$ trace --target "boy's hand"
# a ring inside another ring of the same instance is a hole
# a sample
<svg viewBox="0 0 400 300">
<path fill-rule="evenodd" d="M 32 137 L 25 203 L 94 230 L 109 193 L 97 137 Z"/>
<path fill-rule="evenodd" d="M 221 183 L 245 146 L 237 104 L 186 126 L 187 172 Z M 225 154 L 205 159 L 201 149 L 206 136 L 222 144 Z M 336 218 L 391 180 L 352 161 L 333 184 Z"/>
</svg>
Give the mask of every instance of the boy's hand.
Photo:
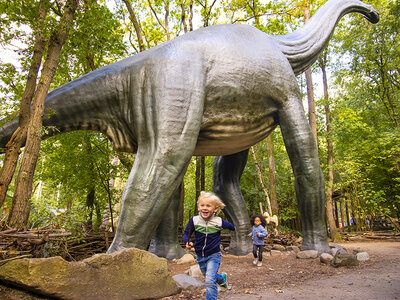
<svg viewBox="0 0 400 300">
<path fill-rule="evenodd" d="M 259 232 L 257 232 L 257 236 L 259 236 Z"/>
<path fill-rule="evenodd" d="M 193 246 L 194 245 L 193 242 L 188 242 L 190 243 L 186 243 L 186 247 L 189 251 Z"/>
</svg>

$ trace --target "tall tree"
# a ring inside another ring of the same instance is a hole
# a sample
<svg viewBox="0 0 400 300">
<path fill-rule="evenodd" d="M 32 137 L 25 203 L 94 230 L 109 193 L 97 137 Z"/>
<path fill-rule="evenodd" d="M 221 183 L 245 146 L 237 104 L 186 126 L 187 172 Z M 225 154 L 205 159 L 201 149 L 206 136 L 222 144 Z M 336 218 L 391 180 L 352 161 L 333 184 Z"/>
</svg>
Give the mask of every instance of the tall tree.
<svg viewBox="0 0 400 300">
<path fill-rule="evenodd" d="M 123 0 L 127 8 L 129 13 L 130 19 L 134 27 L 136 34 L 139 46 L 139 51 L 141 52 L 145 50 L 144 39 L 143 41 L 142 31 L 139 24 L 137 16 L 132 7 L 130 0 Z"/>
<path fill-rule="evenodd" d="M 25 227 L 29 218 L 30 208 L 30 200 L 32 192 L 32 187 L 33 177 L 39 153 L 42 134 L 41 130 L 42 118 L 44 110 L 44 103 L 52 80 L 56 71 L 60 53 L 63 46 L 68 36 L 68 34 L 73 22 L 74 14 L 78 5 L 78 0 L 67 0 L 63 11 L 58 11 L 61 17 L 57 28 L 50 37 L 47 51 L 47 55 L 41 73 L 41 79 L 36 89 L 35 94 L 32 100 L 31 112 L 29 120 L 25 150 L 18 175 L 10 214 L 7 222 L 9 226 L 17 229 L 21 229 Z"/>
<path fill-rule="evenodd" d="M 340 238 L 335 221 L 333 211 L 333 201 L 332 194 L 333 196 L 334 178 L 334 165 L 333 167 L 334 159 L 333 151 L 332 130 L 332 119 L 330 107 L 329 102 L 328 83 L 326 70 L 327 60 L 327 51 L 326 49 L 318 59 L 319 66 L 320 66 L 323 79 L 324 101 L 323 100 L 325 112 L 326 130 L 327 140 L 326 138 L 327 146 L 327 156 L 328 178 L 326 192 L 326 214 L 329 226 L 330 231 L 329 232 L 330 238 L 334 241 Z"/>
<path fill-rule="evenodd" d="M 318 145 L 317 127 L 316 120 L 316 112 L 314 96 L 314 92 L 312 76 L 311 68 L 310 68 L 305 71 L 305 73 L 307 90 L 308 108 L 308 114 L 310 127 L 315 139 L 316 144 Z M 306 23 L 310 18 L 310 4 L 307 0 L 306 3 L 304 13 L 304 23 Z"/>
<path fill-rule="evenodd" d="M 47 12 L 49 4 L 47 0 L 41 0 L 35 9 L 36 11 L 36 15 L 32 22 L 32 26 L 34 34 L 34 43 L 33 52 L 29 69 L 24 93 L 23 94 L 21 100 L 19 112 L 19 126 L 17 130 L 13 135 L 6 147 L 6 153 L 3 167 L 0 173 L 0 207 L 1 207 L 5 199 L 9 185 L 15 172 L 21 147 L 25 144 L 30 113 L 30 106 L 36 87 L 36 82 L 46 44 L 44 29 L 42 28 Z"/>
</svg>

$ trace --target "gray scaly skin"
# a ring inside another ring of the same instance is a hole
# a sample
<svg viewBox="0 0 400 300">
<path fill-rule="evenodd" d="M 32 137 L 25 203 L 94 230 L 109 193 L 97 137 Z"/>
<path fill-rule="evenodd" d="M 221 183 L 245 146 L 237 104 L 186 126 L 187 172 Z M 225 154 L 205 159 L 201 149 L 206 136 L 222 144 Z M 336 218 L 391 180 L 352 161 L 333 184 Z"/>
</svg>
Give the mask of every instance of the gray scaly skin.
<svg viewBox="0 0 400 300">
<path fill-rule="evenodd" d="M 357 0 L 331 0 L 320 8 L 304 27 L 290 34 L 282 36 L 270 36 L 249 25 L 216 25 L 191 32 L 143 52 L 89 73 L 54 90 L 47 97 L 43 126 L 56 126 L 60 132 L 83 129 L 103 132 L 111 139 L 116 150 L 138 153 L 123 193 L 118 227 L 109 253 L 129 247 L 146 248 L 158 226 L 166 226 L 174 215 L 173 209 L 167 209 L 175 199 L 173 195 L 182 179 L 192 155 L 205 155 L 226 156 L 241 152 L 265 138 L 279 123 L 292 165 L 303 230 L 303 249 L 315 249 L 321 252 L 328 250 L 325 222 L 325 188 L 316 145 L 302 107 L 300 94 L 295 76 L 311 66 L 328 42 L 336 24 L 343 15 L 352 12 L 362 13 L 372 24 L 378 21 L 378 14 L 372 7 Z M 239 230 L 239 235 L 247 233 L 248 219 L 243 211 L 237 212 L 229 207 L 243 207 L 237 180 L 226 180 L 226 186 L 219 190 L 220 196 L 226 201 L 228 216 Z M 0 129 L 0 147 L 4 147 L 18 125 L 16 120 Z M 162 245 L 163 234 L 157 234 L 152 244 Z M 174 241 L 164 233 L 166 245 L 173 247 Z M 224 180 L 222 175 L 213 186 L 218 187 Z M 234 176 L 239 179 L 241 172 L 239 167 Z M 236 241 L 240 248 L 246 241 Z M 238 163 L 245 158 L 238 155 Z M 176 234 L 172 229 L 170 235 Z"/>
</svg>

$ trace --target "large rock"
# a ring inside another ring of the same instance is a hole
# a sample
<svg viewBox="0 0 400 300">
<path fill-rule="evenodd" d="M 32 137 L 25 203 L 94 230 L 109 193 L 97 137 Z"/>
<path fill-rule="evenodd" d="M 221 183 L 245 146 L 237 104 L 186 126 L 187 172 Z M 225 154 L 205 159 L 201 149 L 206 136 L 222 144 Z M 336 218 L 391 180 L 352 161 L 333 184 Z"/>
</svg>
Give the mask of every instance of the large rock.
<svg viewBox="0 0 400 300">
<path fill-rule="evenodd" d="M 157 298 L 175 294 L 180 291 L 169 272 L 166 259 L 142 250 L 132 248 L 108 254 L 99 254 L 79 262 L 68 262 L 60 257 L 14 260 L 0 266 L 0 281 L 11 284 L 42 295 L 64 299 L 140 299 Z"/>
<path fill-rule="evenodd" d="M 358 265 L 358 261 L 356 255 L 348 253 L 341 253 L 339 250 L 334 257 L 331 263 L 332 266 L 335 267 L 351 266 L 355 266 Z"/>
</svg>

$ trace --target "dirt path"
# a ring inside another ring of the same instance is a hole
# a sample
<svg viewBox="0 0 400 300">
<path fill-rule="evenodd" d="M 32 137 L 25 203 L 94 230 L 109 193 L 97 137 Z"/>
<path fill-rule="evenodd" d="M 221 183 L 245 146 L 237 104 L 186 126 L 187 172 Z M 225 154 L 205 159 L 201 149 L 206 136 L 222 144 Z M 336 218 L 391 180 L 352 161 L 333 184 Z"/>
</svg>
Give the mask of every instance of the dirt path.
<svg viewBox="0 0 400 300">
<path fill-rule="evenodd" d="M 295 259 L 294 255 L 268 256 L 264 258 L 262 268 L 252 266 L 252 256 L 236 257 L 228 255 L 223 255 L 221 271 L 228 273 L 228 280 L 232 289 L 219 294 L 219 299 L 236 299 L 240 300 L 265 299 L 385 299 L 400 299 L 400 242 L 381 242 L 367 242 L 357 243 L 351 242 L 340 244 L 350 252 L 354 249 L 358 248 L 369 253 L 371 259 L 366 262 L 361 262 L 359 266 L 346 268 L 335 268 L 321 264 L 318 259 L 306 260 Z M 190 292 L 184 292 L 168 299 L 204 299 L 204 290 L 197 290 Z M 183 273 L 188 266 L 181 266 L 171 263 L 170 266 L 172 274 Z"/>
</svg>

